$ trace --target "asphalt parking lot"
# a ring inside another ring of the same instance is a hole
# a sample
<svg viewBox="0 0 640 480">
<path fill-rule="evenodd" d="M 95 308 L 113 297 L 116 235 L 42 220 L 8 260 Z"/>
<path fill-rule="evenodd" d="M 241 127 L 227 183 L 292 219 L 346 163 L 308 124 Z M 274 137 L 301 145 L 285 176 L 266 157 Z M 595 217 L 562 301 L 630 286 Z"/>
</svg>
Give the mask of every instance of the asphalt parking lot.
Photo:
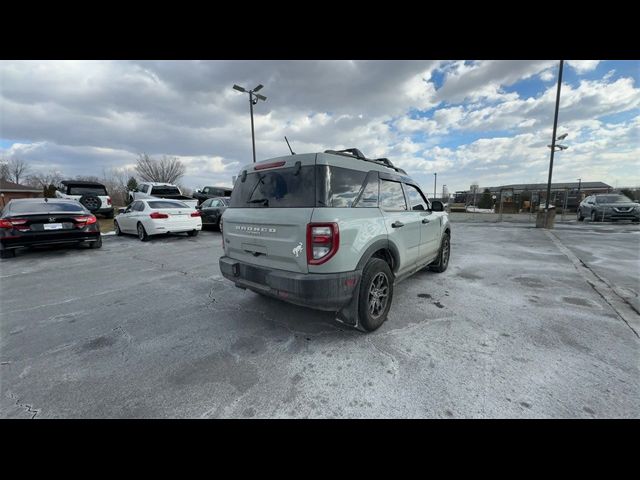
<svg viewBox="0 0 640 480">
<path fill-rule="evenodd" d="M 551 233 L 523 224 L 487 224 L 479 223 L 453 224 L 451 265 L 445 274 L 423 272 L 397 285 L 388 322 L 371 335 L 352 330 L 334 321 L 332 314 L 294 306 L 238 289 L 220 275 L 217 262 L 222 250 L 220 233 L 206 230 L 197 237 L 173 236 L 142 243 L 134 237 L 105 236 L 102 250 L 73 247 L 26 251 L 0 264 L 0 381 L 0 417 L 5 418 L 446 418 L 640 418 L 640 321 L 639 310 L 640 228 L 634 225 L 560 225 Z"/>
</svg>

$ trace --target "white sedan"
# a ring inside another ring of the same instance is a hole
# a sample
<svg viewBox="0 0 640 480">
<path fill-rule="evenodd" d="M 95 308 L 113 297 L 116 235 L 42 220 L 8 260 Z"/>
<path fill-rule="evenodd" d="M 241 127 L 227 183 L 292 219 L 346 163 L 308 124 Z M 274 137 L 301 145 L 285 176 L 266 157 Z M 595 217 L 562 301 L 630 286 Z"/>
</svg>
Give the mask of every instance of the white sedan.
<svg viewBox="0 0 640 480">
<path fill-rule="evenodd" d="M 200 212 L 180 201 L 156 199 L 147 199 L 133 201 L 126 209 L 120 209 L 120 213 L 114 220 L 115 235 L 121 235 L 125 233 L 136 234 L 141 241 L 147 241 L 151 235 L 171 233 L 186 233 L 190 236 L 196 236 L 202 228 L 202 222 Z"/>
</svg>

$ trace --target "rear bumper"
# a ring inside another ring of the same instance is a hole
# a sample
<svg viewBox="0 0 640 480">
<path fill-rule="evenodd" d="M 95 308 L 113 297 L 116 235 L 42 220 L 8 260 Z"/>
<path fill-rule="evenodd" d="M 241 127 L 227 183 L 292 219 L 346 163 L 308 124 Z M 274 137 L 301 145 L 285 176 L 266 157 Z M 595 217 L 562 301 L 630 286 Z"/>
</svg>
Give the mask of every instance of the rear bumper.
<svg viewBox="0 0 640 480">
<path fill-rule="evenodd" d="M 298 305 L 329 311 L 338 311 L 350 301 L 359 284 L 362 272 L 358 270 L 350 272 L 331 274 L 309 274 L 297 273 L 255 266 L 223 256 L 219 261 L 220 270 L 223 276 L 235 283 L 237 287 L 246 288 Z"/>
<path fill-rule="evenodd" d="M 45 233 L 28 233 L 20 235 L 11 235 L 0 237 L 0 244 L 3 250 L 34 246 L 48 245 L 97 241 L 100 239 L 100 232 L 97 228 L 93 230 L 69 232 Z"/>
</svg>

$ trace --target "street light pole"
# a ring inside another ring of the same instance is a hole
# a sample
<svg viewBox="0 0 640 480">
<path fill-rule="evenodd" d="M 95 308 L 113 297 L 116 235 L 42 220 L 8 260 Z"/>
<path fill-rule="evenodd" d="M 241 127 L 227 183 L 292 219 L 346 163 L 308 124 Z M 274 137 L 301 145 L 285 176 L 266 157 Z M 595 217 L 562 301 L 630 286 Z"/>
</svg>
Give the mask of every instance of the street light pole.
<svg viewBox="0 0 640 480">
<path fill-rule="evenodd" d="M 260 94 L 256 93 L 264 87 L 261 83 L 252 90 L 247 90 L 243 87 L 234 84 L 233 89 L 234 89 L 243 93 L 248 93 L 249 95 L 250 110 L 251 122 L 252 144 L 253 156 L 253 162 L 256 163 L 255 142 L 254 124 L 253 113 L 253 107 L 259 100 L 266 101 L 267 97 Z"/>
<path fill-rule="evenodd" d="M 437 190 L 436 186 L 437 180 L 437 173 L 434 173 L 434 196 L 433 198 L 435 199 L 437 194 Z"/>
<path fill-rule="evenodd" d="M 548 180 L 546 200 L 545 211 L 545 221 L 548 216 L 549 205 L 551 190 L 552 175 L 554 155 L 556 146 L 556 137 L 559 106 L 564 59 L 560 61 L 558 79 L 555 110 L 554 119 L 552 139 Z"/>
<path fill-rule="evenodd" d="M 442 199 L 441 199 L 443 202 L 444 203 L 445 194 L 445 190 L 446 184 L 443 184 L 442 191 Z"/>
</svg>

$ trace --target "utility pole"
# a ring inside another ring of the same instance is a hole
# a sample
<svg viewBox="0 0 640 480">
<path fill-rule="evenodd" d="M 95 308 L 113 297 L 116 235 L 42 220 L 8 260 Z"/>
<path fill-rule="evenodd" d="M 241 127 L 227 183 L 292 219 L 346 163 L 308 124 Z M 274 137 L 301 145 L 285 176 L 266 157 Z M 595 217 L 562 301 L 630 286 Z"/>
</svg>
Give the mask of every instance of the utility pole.
<svg viewBox="0 0 640 480">
<path fill-rule="evenodd" d="M 550 197 L 551 195 L 551 186 L 554 155 L 556 146 L 556 137 L 560 98 L 563 69 L 564 60 L 560 60 L 558 79 L 555 110 L 554 119 L 552 139 L 550 158 L 550 162 L 547 189 L 545 211 L 545 227 L 547 224 Z"/>
<path fill-rule="evenodd" d="M 437 179 L 437 173 L 434 173 L 434 197 L 433 197 L 435 200 L 437 193 L 436 185 Z"/>
</svg>

